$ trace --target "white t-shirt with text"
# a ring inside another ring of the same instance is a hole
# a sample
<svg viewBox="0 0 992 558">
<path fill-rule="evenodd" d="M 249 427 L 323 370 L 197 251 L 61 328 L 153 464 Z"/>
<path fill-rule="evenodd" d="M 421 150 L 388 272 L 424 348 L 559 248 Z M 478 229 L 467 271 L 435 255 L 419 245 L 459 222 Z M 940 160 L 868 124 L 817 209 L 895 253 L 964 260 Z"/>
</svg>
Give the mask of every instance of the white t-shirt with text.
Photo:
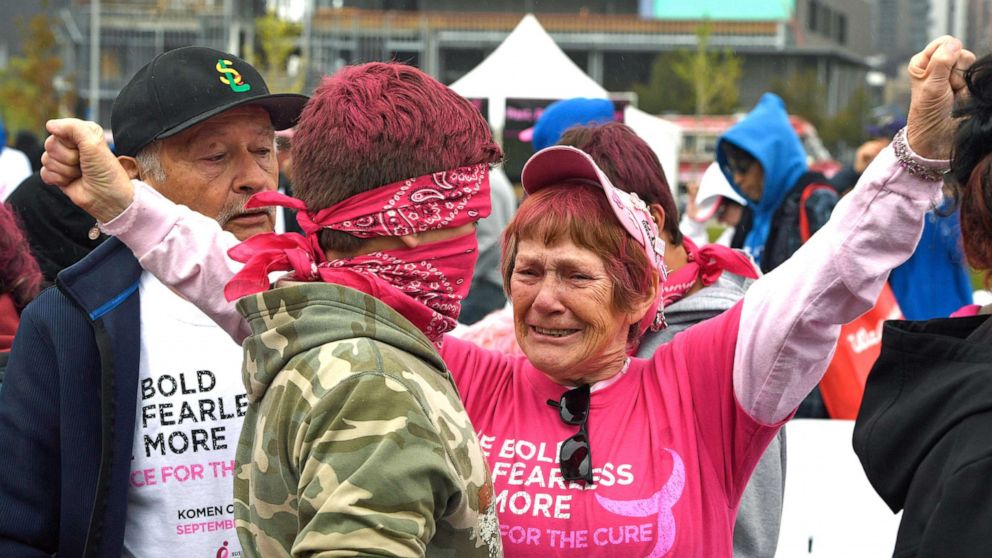
<svg viewBox="0 0 992 558">
<path fill-rule="evenodd" d="M 192 558 L 235 558 L 241 555 L 233 514 L 233 481 L 235 453 L 248 403 L 241 377 L 242 348 L 200 311 L 145 271 L 140 279 L 141 335 L 139 389 L 131 471 L 129 476 L 128 503 L 124 544 L 124 557 L 148 558 L 181 556 Z"/>
</svg>

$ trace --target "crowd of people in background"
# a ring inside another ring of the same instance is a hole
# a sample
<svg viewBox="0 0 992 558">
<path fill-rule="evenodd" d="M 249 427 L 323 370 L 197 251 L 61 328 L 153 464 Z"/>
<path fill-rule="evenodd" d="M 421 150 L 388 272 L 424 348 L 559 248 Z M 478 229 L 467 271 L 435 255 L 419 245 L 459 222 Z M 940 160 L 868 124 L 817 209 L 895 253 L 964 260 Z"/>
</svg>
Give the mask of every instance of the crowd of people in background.
<svg viewBox="0 0 992 558">
<path fill-rule="evenodd" d="M 349 66 L 324 79 L 311 96 L 271 93 L 255 67 L 234 55 L 194 45 L 159 54 L 127 82 L 112 107 L 112 147 L 98 124 L 72 119 L 50 120 L 44 145 L 24 131 L 11 143 L 0 125 L 0 462 L 0 556 L 300 556 L 323 555 L 466 557 L 775 556 L 788 469 L 784 425 L 793 418 L 831 419 L 823 375 L 836 372 L 844 325 L 873 311 L 890 291 L 906 321 L 886 321 L 877 361 L 861 365 L 854 447 L 871 484 L 889 507 L 903 511 L 894 556 L 983 556 L 992 448 L 984 439 L 992 345 L 991 307 L 974 298 L 969 269 L 992 275 L 992 55 L 978 59 L 955 39 L 942 36 L 916 55 L 908 66 L 913 99 L 906 115 L 879 114 L 851 163 L 830 178 L 812 169 L 783 100 L 770 92 L 718 138 L 713 165 L 681 195 L 649 144 L 618 119 L 613 101 L 581 98 L 555 101 L 523 136 L 535 148 L 515 186 L 500 167 L 505 155 L 482 114 L 466 100 L 415 67 L 392 62 Z"/>
</svg>

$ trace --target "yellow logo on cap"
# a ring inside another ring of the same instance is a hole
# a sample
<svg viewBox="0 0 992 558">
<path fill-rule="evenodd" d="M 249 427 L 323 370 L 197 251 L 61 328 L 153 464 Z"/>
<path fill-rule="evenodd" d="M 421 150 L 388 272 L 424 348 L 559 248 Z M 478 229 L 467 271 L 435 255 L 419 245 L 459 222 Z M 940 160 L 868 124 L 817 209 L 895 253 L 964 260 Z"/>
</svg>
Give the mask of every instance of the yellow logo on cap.
<svg viewBox="0 0 992 558">
<path fill-rule="evenodd" d="M 223 75 L 219 78 L 221 82 L 229 86 L 235 92 L 243 92 L 251 90 L 250 84 L 244 83 L 242 77 L 238 71 L 231 67 L 232 61 L 223 59 L 217 61 L 216 70 Z M 230 78 L 224 76 L 229 76 Z"/>
</svg>

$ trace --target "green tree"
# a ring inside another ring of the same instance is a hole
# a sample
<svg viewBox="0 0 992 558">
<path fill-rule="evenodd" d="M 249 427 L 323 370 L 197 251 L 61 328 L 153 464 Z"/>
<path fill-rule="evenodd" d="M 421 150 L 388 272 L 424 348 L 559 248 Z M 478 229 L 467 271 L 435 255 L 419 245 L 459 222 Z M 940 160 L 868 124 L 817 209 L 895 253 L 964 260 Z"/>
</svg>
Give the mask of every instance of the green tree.
<svg viewBox="0 0 992 558">
<path fill-rule="evenodd" d="M 681 80 L 672 69 L 679 52 L 666 52 L 658 55 L 653 63 L 648 83 L 644 84 L 634 83 L 633 88 L 638 97 L 638 104 L 641 109 L 654 114 L 665 112 L 674 112 L 682 114 L 691 113 L 695 107 L 692 89 L 690 84 Z"/>
<path fill-rule="evenodd" d="M 871 109 L 869 94 L 864 87 L 854 92 L 849 98 L 845 108 L 825 123 L 824 128 L 821 132 L 821 138 L 827 147 L 836 153 L 838 147 L 855 148 L 866 140 L 864 126 Z"/>
<path fill-rule="evenodd" d="M 25 54 L 10 58 L 7 69 L 0 71 L 0 112 L 9 133 L 24 130 L 42 134 L 46 120 L 59 117 L 59 108 L 64 100 L 54 86 L 54 79 L 63 66 L 58 54 L 55 34 L 56 22 L 44 12 L 32 17 L 25 26 L 23 20 L 18 24 L 25 36 L 20 49 Z"/>
<path fill-rule="evenodd" d="M 271 91 L 276 92 L 301 92 L 305 84 L 305 76 L 303 71 L 299 72 L 295 75 L 288 75 L 288 63 L 291 56 L 297 52 L 302 31 L 302 25 L 279 18 L 273 10 L 255 20 L 256 36 L 261 56 L 251 61 L 264 77 Z"/>
<path fill-rule="evenodd" d="M 836 153 L 840 147 L 848 148 L 860 145 L 864 140 L 864 124 L 871 107 L 869 95 L 866 89 L 861 88 L 852 93 L 843 109 L 833 116 L 828 116 L 825 111 L 826 101 L 825 88 L 820 82 L 815 71 L 809 70 L 795 73 L 784 79 L 776 80 L 771 87 L 771 91 L 782 97 L 790 114 L 801 116 L 816 127 L 823 143 L 830 150 Z"/>
<path fill-rule="evenodd" d="M 789 113 L 803 117 L 812 124 L 813 124 L 821 134 L 827 118 L 824 108 L 826 104 L 825 89 L 818 79 L 815 71 L 809 70 L 793 73 L 785 78 L 773 80 L 770 90 L 782 98 Z"/>
<path fill-rule="evenodd" d="M 682 113 L 708 114 L 732 113 L 738 106 L 738 86 L 742 71 L 742 60 L 728 49 L 714 49 L 709 45 L 713 26 L 708 20 L 696 28 L 696 48 L 692 50 L 683 49 L 672 53 L 661 53 L 653 65 L 650 80 L 647 85 L 635 85 L 641 106 L 646 111 L 656 113 L 671 110 Z"/>
</svg>

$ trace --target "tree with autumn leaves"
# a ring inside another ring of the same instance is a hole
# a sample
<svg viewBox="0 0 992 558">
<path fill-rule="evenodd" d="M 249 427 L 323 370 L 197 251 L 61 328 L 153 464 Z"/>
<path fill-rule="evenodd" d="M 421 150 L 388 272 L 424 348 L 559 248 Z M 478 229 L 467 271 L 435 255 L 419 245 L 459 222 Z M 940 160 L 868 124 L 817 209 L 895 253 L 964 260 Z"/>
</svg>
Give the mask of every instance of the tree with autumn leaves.
<svg viewBox="0 0 992 558">
<path fill-rule="evenodd" d="M 59 23 L 44 11 L 21 23 L 24 38 L 20 47 L 21 55 L 11 57 L 6 68 L 0 71 L 0 118 L 8 131 L 8 137 L 13 137 L 17 131 L 26 130 L 44 137 L 45 122 L 50 119 L 68 114 L 66 107 L 73 107 L 75 103 L 74 87 L 69 87 L 61 93 L 55 86 L 56 79 L 64 67 L 55 30 Z M 288 75 L 287 62 L 290 56 L 298 51 L 298 42 L 301 29 L 299 24 L 282 20 L 271 13 L 256 20 L 256 29 L 259 39 L 260 56 L 250 56 L 264 74 L 273 91 L 295 92 L 303 89 L 303 75 Z"/>
<path fill-rule="evenodd" d="M 55 87 L 54 80 L 63 67 L 58 51 L 57 39 L 53 30 L 56 26 L 55 20 L 46 13 L 39 13 L 20 25 L 25 32 L 21 48 L 22 55 L 9 58 L 7 69 L 0 70 L 0 114 L 11 138 L 14 132 L 26 130 L 43 136 L 46 121 L 60 116 L 60 107 L 71 106 L 71 99 L 64 98 Z"/>
<path fill-rule="evenodd" d="M 294 76 L 290 74 L 288 65 L 291 57 L 299 52 L 299 43 L 302 32 L 302 24 L 283 19 L 270 11 L 264 16 L 255 19 L 255 25 L 259 53 L 252 53 L 249 57 L 250 61 L 262 74 L 272 92 L 285 92 L 300 93 L 305 85 L 305 72 L 298 70 Z"/>
</svg>

